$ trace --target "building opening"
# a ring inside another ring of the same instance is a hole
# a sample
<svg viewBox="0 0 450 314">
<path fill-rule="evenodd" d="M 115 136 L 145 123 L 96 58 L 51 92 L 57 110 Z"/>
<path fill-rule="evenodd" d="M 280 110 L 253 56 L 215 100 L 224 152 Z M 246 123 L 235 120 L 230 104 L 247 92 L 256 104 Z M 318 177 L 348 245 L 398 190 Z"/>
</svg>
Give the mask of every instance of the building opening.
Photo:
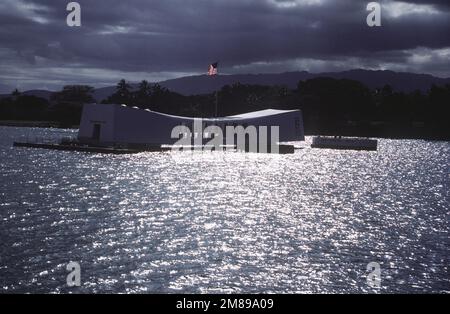
<svg viewBox="0 0 450 314">
<path fill-rule="evenodd" d="M 100 140 L 101 124 L 94 124 L 92 139 L 98 141 Z"/>
</svg>

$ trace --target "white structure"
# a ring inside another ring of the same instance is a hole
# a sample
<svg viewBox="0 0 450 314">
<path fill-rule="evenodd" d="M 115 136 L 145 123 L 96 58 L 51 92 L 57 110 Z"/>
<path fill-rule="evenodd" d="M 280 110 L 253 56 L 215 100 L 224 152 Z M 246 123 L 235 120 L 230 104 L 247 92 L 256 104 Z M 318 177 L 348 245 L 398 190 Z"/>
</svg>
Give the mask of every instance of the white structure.
<svg viewBox="0 0 450 314">
<path fill-rule="evenodd" d="M 141 109 L 124 105 L 100 104 L 85 104 L 83 109 L 78 138 L 81 143 L 109 146 L 143 147 L 167 144 L 171 145 L 179 140 L 170 136 L 174 127 L 181 125 L 187 126 L 192 130 L 193 123 L 201 118 L 195 118 L 176 116 L 156 112 L 146 109 Z M 217 126 L 224 130 L 228 126 L 241 126 L 245 128 L 252 125 L 257 128 L 261 126 L 279 126 L 279 142 L 304 140 L 303 122 L 300 110 L 278 110 L 268 109 L 259 111 L 226 117 L 201 119 L 204 128 L 213 125 Z"/>
</svg>

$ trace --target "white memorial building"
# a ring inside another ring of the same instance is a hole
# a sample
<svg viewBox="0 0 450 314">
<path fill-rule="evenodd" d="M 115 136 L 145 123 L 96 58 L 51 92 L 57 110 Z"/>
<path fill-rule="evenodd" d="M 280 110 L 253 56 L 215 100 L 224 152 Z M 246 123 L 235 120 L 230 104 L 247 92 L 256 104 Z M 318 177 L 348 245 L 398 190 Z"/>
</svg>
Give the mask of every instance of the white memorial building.
<svg viewBox="0 0 450 314">
<path fill-rule="evenodd" d="M 107 104 L 85 104 L 83 109 L 78 136 L 80 142 L 92 145 L 107 146 L 140 147 L 176 144 L 181 137 L 173 137 L 172 131 L 178 126 L 186 126 L 192 131 L 191 137 L 199 136 L 194 131 L 194 123 L 201 121 L 201 125 L 204 130 L 209 126 L 216 126 L 223 130 L 224 136 L 229 127 L 241 127 L 246 128 L 253 125 L 258 130 L 265 126 L 269 131 L 268 136 L 269 140 L 271 127 L 278 127 L 278 142 L 299 141 L 304 141 L 304 134 L 302 114 L 300 110 L 278 110 L 270 109 L 219 118 L 196 118 L 177 116 L 160 113 L 145 109 L 123 105 Z"/>
</svg>

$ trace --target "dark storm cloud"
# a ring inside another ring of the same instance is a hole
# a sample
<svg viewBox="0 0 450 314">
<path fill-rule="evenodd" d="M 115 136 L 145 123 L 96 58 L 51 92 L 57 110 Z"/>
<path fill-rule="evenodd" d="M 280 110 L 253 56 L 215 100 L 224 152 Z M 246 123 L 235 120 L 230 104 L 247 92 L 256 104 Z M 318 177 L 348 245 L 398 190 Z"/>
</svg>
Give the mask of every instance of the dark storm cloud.
<svg viewBox="0 0 450 314">
<path fill-rule="evenodd" d="M 432 5 L 438 8 L 439 9 L 441 9 L 446 10 L 444 9 L 450 10 L 450 1 L 446 0 L 406 0 L 403 2 L 412 3 L 410 4 L 428 5 Z"/>
<path fill-rule="evenodd" d="M 329 0 L 171 0 L 158 1 L 138 0 L 129 1 L 117 0 L 79 1 L 82 9 L 82 26 L 71 28 L 65 25 L 67 2 L 54 0 L 31 1 L 19 0 L 3 0 L 0 4 L 0 58 L 0 78 L 4 84 L 43 87 L 57 87 L 66 83 L 110 84 L 122 77 L 133 80 L 145 79 L 158 80 L 191 73 L 203 73 L 209 62 L 219 60 L 222 72 L 255 72 L 293 70 L 336 70 L 361 67 L 366 68 L 388 68 L 450 76 L 449 54 L 450 50 L 450 10 L 446 1 L 382 1 L 382 28 L 369 28 L 366 24 L 366 6 L 369 1 Z"/>
</svg>

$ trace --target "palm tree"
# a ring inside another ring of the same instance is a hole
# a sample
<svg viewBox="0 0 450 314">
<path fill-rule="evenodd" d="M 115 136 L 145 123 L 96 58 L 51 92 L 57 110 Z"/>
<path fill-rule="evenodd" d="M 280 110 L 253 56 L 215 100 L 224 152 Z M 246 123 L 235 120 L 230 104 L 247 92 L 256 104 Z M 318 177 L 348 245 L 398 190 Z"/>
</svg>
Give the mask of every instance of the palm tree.
<svg viewBox="0 0 450 314">
<path fill-rule="evenodd" d="M 21 94 L 17 88 L 10 94 L 14 97 L 17 97 L 21 95 Z"/>
<path fill-rule="evenodd" d="M 168 90 L 167 88 L 163 87 L 157 83 L 153 85 L 151 89 L 152 90 L 152 94 L 158 96 L 167 92 Z"/>
<path fill-rule="evenodd" d="M 152 88 L 149 82 L 145 80 L 143 80 L 139 83 L 137 92 L 135 94 L 135 100 L 138 106 L 142 106 L 144 108 L 150 108 L 150 99 L 152 92 Z"/>
<path fill-rule="evenodd" d="M 132 88 L 131 85 L 126 82 L 125 79 L 121 79 L 116 86 L 116 92 L 108 98 L 108 101 L 113 103 L 132 104 L 133 101 L 132 96 L 133 96 L 130 90 Z"/>
<path fill-rule="evenodd" d="M 144 80 L 143 80 L 139 83 L 138 88 L 138 93 L 140 97 L 145 98 L 149 96 L 150 96 L 151 92 L 151 86 L 148 81 Z"/>
<path fill-rule="evenodd" d="M 117 85 L 116 86 L 116 94 L 117 92 L 120 96 L 125 98 L 129 96 L 131 87 L 125 80 L 126 79 L 121 79 Z"/>
</svg>

